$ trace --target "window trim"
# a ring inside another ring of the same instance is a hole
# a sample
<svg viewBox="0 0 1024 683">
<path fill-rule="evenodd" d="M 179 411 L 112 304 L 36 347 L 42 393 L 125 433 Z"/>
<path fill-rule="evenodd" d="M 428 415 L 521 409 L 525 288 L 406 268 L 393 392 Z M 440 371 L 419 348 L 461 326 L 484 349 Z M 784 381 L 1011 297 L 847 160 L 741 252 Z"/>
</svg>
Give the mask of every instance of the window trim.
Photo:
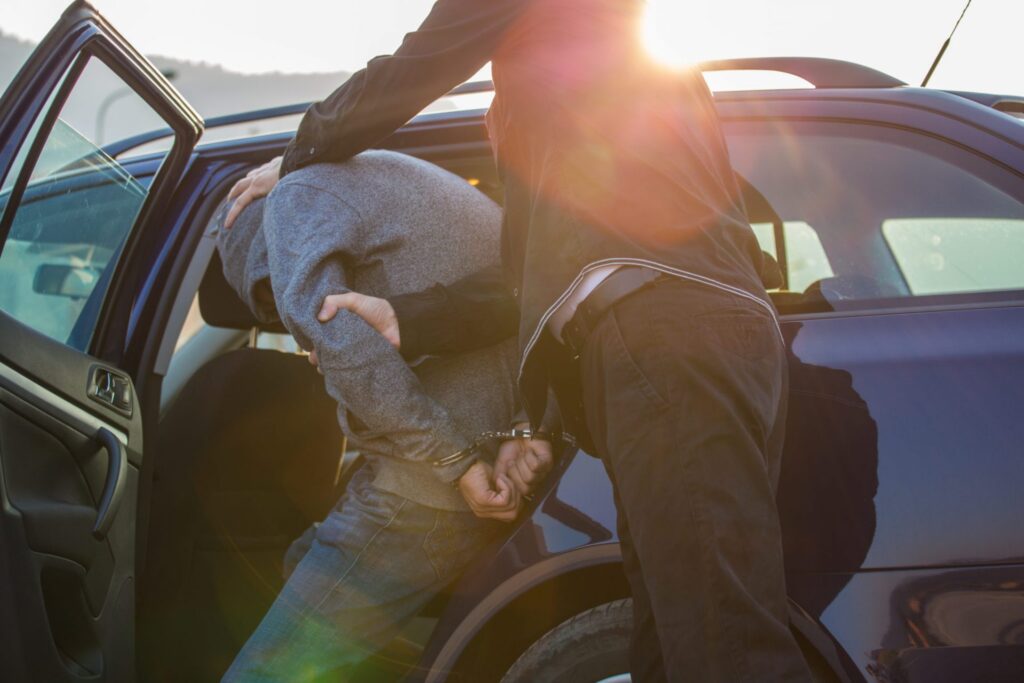
<svg viewBox="0 0 1024 683">
<path fill-rule="evenodd" d="M 872 317 L 937 312 L 983 310 L 1024 307 L 1024 296 L 1013 296 L 1003 300 L 996 300 L 988 298 L 974 302 L 958 302 L 946 301 L 933 304 L 924 304 L 901 306 L 894 303 L 891 307 L 882 306 L 868 309 L 857 309 L 834 311 L 778 312 L 782 323 L 822 319 Z M 906 298 L 885 300 L 908 302 L 920 297 L 908 297 Z M 1018 290 L 1012 290 L 1007 294 L 1016 294 Z M 937 295 L 945 298 L 949 295 Z M 873 303 L 880 300 L 871 300 Z"/>
</svg>

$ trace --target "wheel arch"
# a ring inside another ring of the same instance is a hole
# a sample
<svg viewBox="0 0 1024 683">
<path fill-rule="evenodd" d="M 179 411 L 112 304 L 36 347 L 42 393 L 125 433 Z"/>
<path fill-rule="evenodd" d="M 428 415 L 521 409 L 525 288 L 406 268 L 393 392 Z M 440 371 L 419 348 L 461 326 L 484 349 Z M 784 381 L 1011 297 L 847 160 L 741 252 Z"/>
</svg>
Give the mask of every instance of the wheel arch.
<svg viewBox="0 0 1024 683">
<path fill-rule="evenodd" d="M 450 673 L 457 672 L 466 680 L 478 681 L 497 680 L 532 643 L 560 623 L 585 610 L 610 601 L 628 597 L 630 593 L 622 567 L 621 549 L 618 543 L 607 543 L 581 548 L 543 560 L 506 579 L 483 598 L 452 631 L 429 666 L 426 683 L 445 681 Z"/>
<path fill-rule="evenodd" d="M 622 568 L 621 547 L 617 542 L 581 548 L 543 560 L 506 579 L 480 600 L 453 630 L 426 671 L 425 683 L 445 681 L 452 672 L 462 676 L 453 680 L 482 681 L 497 681 L 522 653 L 546 633 L 568 619 L 598 605 L 632 596 Z M 840 683 L 863 679 L 850 678 L 852 660 L 824 626 L 790 599 L 789 604 L 790 623 L 814 669 Z"/>
</svg>

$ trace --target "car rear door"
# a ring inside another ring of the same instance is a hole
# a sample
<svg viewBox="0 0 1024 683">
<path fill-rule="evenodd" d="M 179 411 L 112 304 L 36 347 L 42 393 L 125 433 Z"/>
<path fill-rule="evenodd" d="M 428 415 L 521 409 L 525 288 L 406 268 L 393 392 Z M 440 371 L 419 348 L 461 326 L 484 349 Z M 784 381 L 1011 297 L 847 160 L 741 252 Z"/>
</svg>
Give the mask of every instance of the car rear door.
<svg viewBox="0 0 1024 683">
<path fill-rule="evenodd" d="M 1024 423 L 1019 418 L 1024 388 L 1024 129 L 1001 115 L 942 94 L 897 92 L 870 93 L 780 98 L 750 117 L 750 109 L 726 105 L 725 128 L 736 169 L 759 191 L 747 209 L 763 247 L 780 259 L 784 286 L 774 293 L 790 352 L 790 396 L 786 446 L 778 495 L 790 597 L 841 646 L 853 681 L 1019 681 L 1024 652 L 1024 537 L 1018 493 L 1024 484 Z"/>
<path fill-rule="evenodd" d="M 85 2 L 72 4 L 22 68 L 0 103 L 0 447 L 0 678 L 15 681 L 134 680 L 136 497 L 143 455 L 142 408 L 136 392 L 137 370 L 124 361 L 124 340 L 140 276 L 138 265 L 160 245 L 155 235 L 202 129 L 202 121 L 159 72 Z M 153 177 L 135 178 L 103 150 L 103 144 L 149 130 L 170 127 L 175 141 Z"/>
</svg>

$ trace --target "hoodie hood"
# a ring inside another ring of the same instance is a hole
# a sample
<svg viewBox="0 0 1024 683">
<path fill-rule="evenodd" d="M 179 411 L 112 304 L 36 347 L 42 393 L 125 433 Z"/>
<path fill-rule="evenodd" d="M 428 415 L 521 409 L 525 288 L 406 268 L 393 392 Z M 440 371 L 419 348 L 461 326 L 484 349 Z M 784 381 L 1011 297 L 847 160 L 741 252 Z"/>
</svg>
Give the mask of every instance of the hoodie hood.
<svg viewBox="0 0 1024 683">
<path fill-rule="evenodd" d="M 249 308 L 260 323 L 273 324 L 280 322 L 273 298 L 267 248 L 262 227 L 265 199 L 260 199 L 251 203 L 237 218 L 231 229 L 224 229 L 223 222 L 231 203 L 226 201 L 217 212 L 212 233 L 216 240 L 223 266 L 223 272 L 227 282 Z"/>
</svg>

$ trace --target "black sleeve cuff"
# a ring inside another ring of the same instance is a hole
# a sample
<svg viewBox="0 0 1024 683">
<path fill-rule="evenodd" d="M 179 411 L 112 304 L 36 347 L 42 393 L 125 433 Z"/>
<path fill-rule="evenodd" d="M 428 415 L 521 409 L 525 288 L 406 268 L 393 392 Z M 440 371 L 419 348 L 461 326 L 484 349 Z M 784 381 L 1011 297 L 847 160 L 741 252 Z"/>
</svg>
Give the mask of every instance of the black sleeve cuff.
<svg viewBox="0 0 1024 683">
<path fill-rule="evenodd" d="M 305 166 L 315 162 L 317 159 L 317 150 L 316 145 L 307 142 L 300 133 L 296 135 L 289 144 L 284 153 L 280 169 L 280 177 L 283 178 L 288 174 Z"/>
<path fill-rule="evenodd" d="M 427 355 L 436 355 L 440 349 L 450 345 L 450 326 L 443 324 L 440 310 L 446 298 L 442 287 L 436 285 L 421 292 L 399 295 L 389 299 L 399 324 L 400 353 L 408 361 Z"/>
<path fill-rule="evenodd" d="M 502 279 L 500 267 L 495 266 L 470 275 L 448 286 L 436 285 L 417 293 L 400 295 L 389 299 L 398 320 L 401 353 L 408 361 L 426 355 L 441 355 L 466 352 L 495 344 L 515 334 L 518 327 L 519 313 L 515 299 L 507 290 Z"/>
</svg>

